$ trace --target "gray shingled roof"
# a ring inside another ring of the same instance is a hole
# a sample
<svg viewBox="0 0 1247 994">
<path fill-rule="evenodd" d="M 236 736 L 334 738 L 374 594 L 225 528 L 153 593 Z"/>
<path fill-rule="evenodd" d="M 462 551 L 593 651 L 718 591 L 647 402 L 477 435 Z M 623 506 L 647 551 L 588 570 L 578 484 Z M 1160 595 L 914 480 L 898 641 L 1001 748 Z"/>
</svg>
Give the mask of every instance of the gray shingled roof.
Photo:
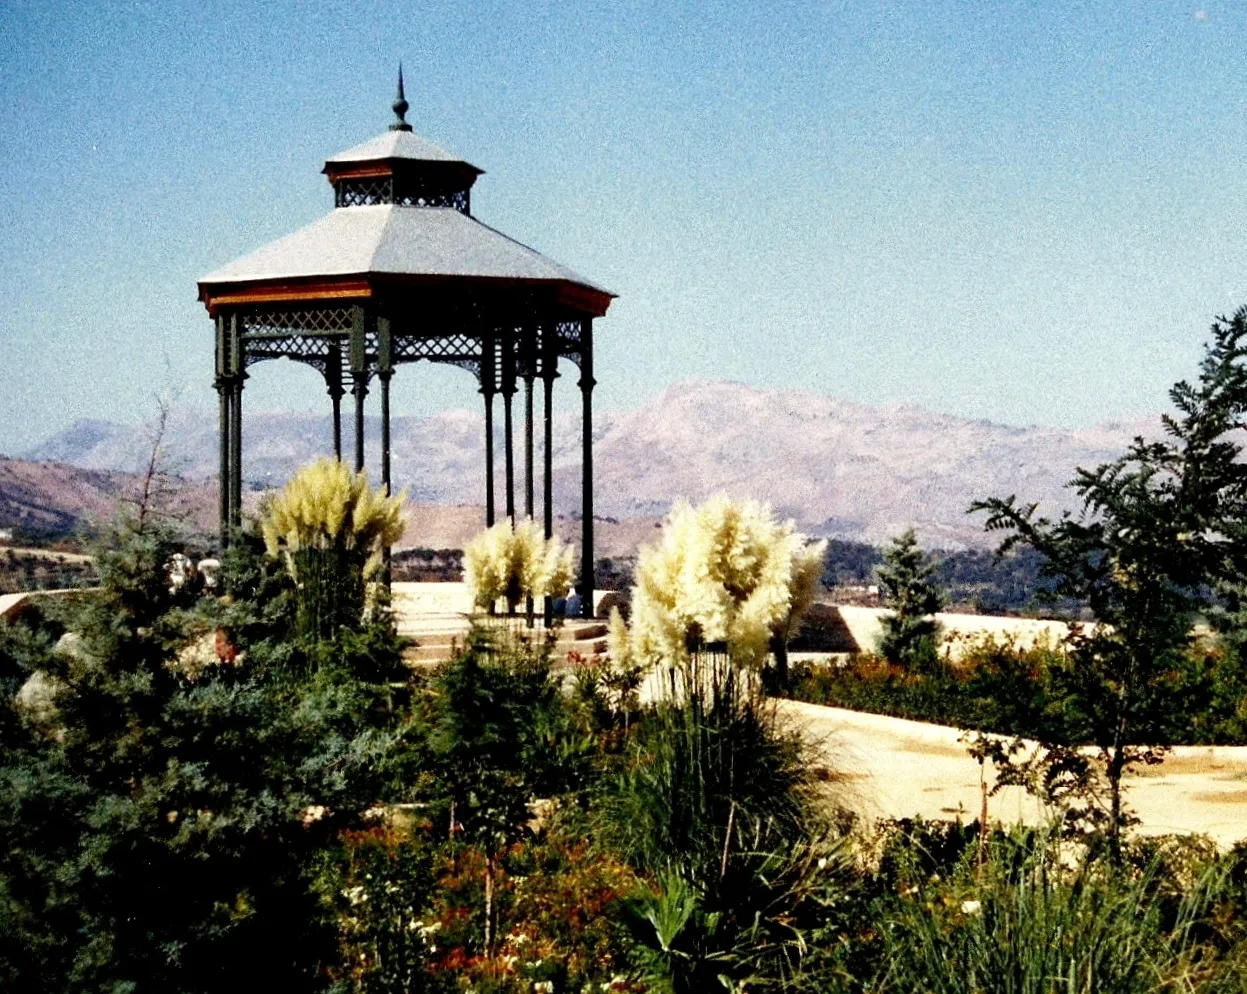
<svg viewBox="0 0 1247 994">
<path fill-rule="evenodd" d="M 424 161 L 465 162 L 460 157 L 410 131 L 396 130 L 385 132 L 361 144 L 340 153 L 328 159 L 327 163 L 341 163 L 387 159 L 403 159 Z"/>
<path fill-rule="evenodd" d="M 610 292 L 528 247 L 454 209 L 387 205 L 344 207 L 201 278 L 200 283 L 214 284 L 288 278 L 376 273 L 524 279 L 572 282 L 605 293 Z"/>
</svg>

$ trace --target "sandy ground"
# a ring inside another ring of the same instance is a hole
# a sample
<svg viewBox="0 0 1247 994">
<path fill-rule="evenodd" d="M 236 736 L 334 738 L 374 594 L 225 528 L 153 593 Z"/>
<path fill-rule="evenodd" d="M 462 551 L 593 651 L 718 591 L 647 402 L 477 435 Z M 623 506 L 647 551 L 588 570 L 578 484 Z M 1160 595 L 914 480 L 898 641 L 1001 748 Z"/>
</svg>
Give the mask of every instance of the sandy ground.
<svg viewBox="0 0 1247 994">
<path fill-rule="evenodd" d="M 968 821 L 978 817 L 981 801 L 979 764 L 967 754 L 958 729 L 796 702 L 782 702 L 782 714 L 803 732 L 814 748 L 818 764 L 832 774 L 845 803 L 867 819 L 887 817 L 961 818 Z M 1145 834 L 1205 833 L 1223 847 L 1247 838 L 1247 747 L 1176 747 L 1159 767 L 1145 768 L 1128 778 L 1126 800 L 1142 820 L 1137 830 Z M 1046 817 L 1039 803 L 1018 788 L 1007 788 L 989 801 L 989 818 L 1007 823 L 1038 823 Z M 989 764 L 988 783 L 993 784 Z"/>
<path fill-rule="evenodd" d="M 831 787 L 842 800 L 867 819 L 915 816 L 972 820 L 980 815 L 980 765 L 968 755 L 959 730 L 930 724 L 796 702 L 781 702 L 782 714 L 804 733 L 813 746 L 816 764 L 834 777 Z M 1159 767 L 1145 768 L 1127 780 L 1127 800 L 1143 821 L 1138 831 L 1150 834 L 1205 833 L 1223 847 L 1247 838 L 1247 748 L 1243 747 L 1176 747 Z M 470 599 L 463 584 L 395 584 L 394 605 L 402 632 L 419 636 L 438 632 L 465 630 Z M 1007 788 L 989 800 L 989 817 L 995 821 L 1037 824 L 1047 817 L 1040 804 L 1019 788 Z M 1053 623 L 1007 620 L 994 634 L 1033 639 L 1053 635 Z M 999 619 L 949 617 L 969 629 L 969 618 L 982 630 Z M 876 623 L 873 613 L 852 618 L 863 630 Z M 994 783 L 989 765 L 988 784 Z"/>
</svg>

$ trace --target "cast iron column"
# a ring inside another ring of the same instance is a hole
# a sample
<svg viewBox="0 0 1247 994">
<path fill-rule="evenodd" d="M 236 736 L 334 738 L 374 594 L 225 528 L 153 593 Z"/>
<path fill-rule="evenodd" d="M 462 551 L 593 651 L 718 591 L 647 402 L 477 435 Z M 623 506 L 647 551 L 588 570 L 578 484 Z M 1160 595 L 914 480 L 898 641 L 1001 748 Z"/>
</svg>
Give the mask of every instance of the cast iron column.
<svg viewBox="0 0 1247 994">
<path fill-rule="evenodd" d="M 501 385 L 504 398 L 504 445 L 506 514 L 514 527 L 515 521 L 513 432 L 512 402 L 516 387 L 515 376 L 514 331 L 507 332 L 502 341 L 502 356 Z"/>
<path fill-rule="evenodd" d="M 378 374 L 381 384 L 382 430 L 381 446 L 382 482 L 386 496 L 391 496 L 391 452 L 390 381 L 393 374 L 391 325 L 389 319 L 378 317 L 377 322 L 378 362 Z"/>
<path fill-rule="evenodd" d="M 485 452 L 486 526 L 491 528 L 495 522 L 493 400 L 497 388 L 495 364 L 495 340 L 492 334 L 485 334 L 482 338 L 481 386 L 480 391 L 484 395 L 485 407 Z"/>
<path fill-rule="evenodd" d="M 230 438 L 230 504 L 229 517 L 231 528 L 242 527 L 242 393 L 246 376 L 245 346 L 242 336 L 242 323 L 238 315 L 231 315 L 230 320 L 230 367 L 231 371 Z"/>
<path fill-rule="evenodd" d="M 341 399 L 345 391 L 342 384 L 342 362 L 341 345 L 337 342 L 330 342 L 328 350 L 325 375 L 328 391 L 332 404 L 334 455 L 336 460 L 340 463 L 342 458 Z"/>
<path fill-rule="evenodd" d="M 353 319 L 350 340 L 350 352 L 351 374 L 353 383 L 352 392 L 355 398 L 355 472 L 360 472 L 364 469 L 365 461 L 364 438 L 364 402 L 368 392 L 368 370 L 366 344 L 365 312 L 361 306 L 352 307 Z"/>
<path fill-rule="evenodd" d="M 547 541 L 553 536 L 552 474 L 552 395 L 554 379 L 558 376 L 557 365 L 558 360 L 556 330 L 552 322 L 542 328 L 541 335 L 542 357 L 542 375 L 544 392 L 543 419 L 543 495 L 544 535 Z M 553 596 L 547 596 L 544 601 L 543 609 L 545 624 L 548 629 L 553 622 Z"/>
<path fill-rule="evenodd" d="M 581 615 L 584 619 L 593 617 L 594 609 L 593 474 L 592 447 L 592 392 L 595 382 L 593 375 L 592 318 L 585 318 L 582 323 L 581 350 L 581 375 L 579 383 L 582 393 L 582 548 Z"/>
<path fill-rule="evenodd" d="M 536 356 L 535 329 L 528 329 L 525 334 L 523 364 L 523 375 L 525 390 L 525 452 L 525 514 L 530 521 L 534 515 L 534 416 L 533 389 L 536 370 Z"/>
<path fill-rule="evenodd" d="M 526 520 L 532 522 L 534 514 L 534 422 L 533 389 L 536 370 L 536 329 L 532 327 L 524 329 L 521 345 L 525 399 L 525 424 L 524 447 L 525 473 L 525 510 Z M 525 607 L 527 628 L 533 626 L 534 601 L 530 594 L 526 599 Z"/>
<path fill-rule="evenodd" d="M 228 333 L 225 315 L 218 315 L 216 319 L 216 357 L 214 386 L 218 392 L 219 404 L 219 522 L 220 548 L 224 549 L 228 545 L 230 513 L 230 429 L 231 383 L 228 373 Z"/>
<path fill-rule="evenodd" d="M 382 437 L 381 442 L 381 459 L 382 487 L 387 497 L 392 495 L 391 464 L 390 381 L 393 374 L 391 325 L 389 318 L 377 317 L 378 374 L 381 384 Z M 387 544 L 383 550 L 384 582 L 387 589 L 391 587 L 391 547 Z"/>
</svg>

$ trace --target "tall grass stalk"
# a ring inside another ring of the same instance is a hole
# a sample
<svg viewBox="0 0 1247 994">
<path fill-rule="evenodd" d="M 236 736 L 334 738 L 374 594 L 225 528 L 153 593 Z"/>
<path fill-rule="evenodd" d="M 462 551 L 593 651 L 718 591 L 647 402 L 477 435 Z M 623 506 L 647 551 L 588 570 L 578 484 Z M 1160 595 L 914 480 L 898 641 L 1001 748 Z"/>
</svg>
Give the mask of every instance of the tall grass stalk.
<svg viewBox="0 0 1247 994">
<path fill-rule="evenodd" d="M 597 807 L 605 839 L 654 883 L 627 904 L 627 918 L 647 981 L 656 990 L 761 989 L 785 983 L 796 975 L 806 951 L 806 931 L 836 855 L 816 810 L 799 739 L 779 728 L 773 704 L 764 697 L 757 674 L 737 667 L 726 653 L 699 651 L 661 673 L 667 690 L 639 722 L 625 769 L 608 787 Z"/>
<path fill-rule="evenodd" d="M 1033 851 L 1019 859 L 1015 842 L 995 843 L 970 901 L 956 902 L 920 890 L 902 899 L 892 915 L 883 915 L 888 966 L 873 990 L 938 994 L 1156 994 L 1167 991 L 1229 990 L 1215 985 L 1228 978 L 1199 933 L 1222 881 L 1216 872 L 1207 872 L 1173 904 L 1158 881 L 1158 867 L 1134 874 L 1095 860 L 1072 869 L 1062 865 L 1055 841 L 1041 840 Z"/>
</svg>

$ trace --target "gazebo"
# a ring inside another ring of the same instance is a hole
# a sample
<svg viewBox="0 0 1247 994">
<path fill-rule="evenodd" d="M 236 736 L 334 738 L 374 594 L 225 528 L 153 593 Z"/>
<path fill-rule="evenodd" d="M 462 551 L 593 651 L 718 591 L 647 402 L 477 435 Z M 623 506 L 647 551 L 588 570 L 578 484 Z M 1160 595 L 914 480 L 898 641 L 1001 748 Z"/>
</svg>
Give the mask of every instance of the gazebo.
<svg viewBox="0 0 1247 994">
<path fill-rule="evenodd" d="M 251 366 L 268 359 L 287 358 L 310 365 L 323 375 L 332 405 L 334 455 L 342 459 L 341 400 L 349 390 L 354 399 L 354 467 L 363 470 L 365 401 L 375 380 L 379 384 L 381 424 L 381 481 L 390 490 L 390 388 L 397 366 L 422 361 L 451 364 L 473 372 L 485 403 L 486 525 L 495 524 L 494 397 L 503 398 L 505 516 L 516 520 L 513 398 L 522 383 L 524 393 L 524 515 L 534 515 L 534 382 L 542 381 L 544 448 L 542 491 L 545 536 L 552 536 L 552 393 L 561 357 L 578 365 L 583 415 L 581 609 L 586 618 L 593 612 L 593 466 L 592 461 L 593 319 L 604 315 L 615 295 L 472 217 L 470 192 L 482 170 L 412 132 L 400 69 L 394 122 L 383 134 L 328 159 L 323 170 L 334 190 L 335 209 L 323 218 L 201 278 L 198 295 L 215 321 L 220 428 L 220 533 L 223 546 L 241 521 L 243 388 Z"/>
</svg>

